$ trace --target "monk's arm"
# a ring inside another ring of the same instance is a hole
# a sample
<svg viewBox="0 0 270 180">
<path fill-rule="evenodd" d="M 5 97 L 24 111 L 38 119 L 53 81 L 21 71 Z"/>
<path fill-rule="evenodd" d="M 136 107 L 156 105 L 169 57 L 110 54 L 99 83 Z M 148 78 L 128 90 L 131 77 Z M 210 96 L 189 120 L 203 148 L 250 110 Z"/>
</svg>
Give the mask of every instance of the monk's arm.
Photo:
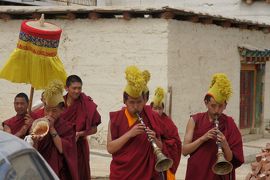
<svg viewBox="0 0 270 180">
<path fill-rule="evenodd" d="M 182 153 L 185 157 L 186 156 L 190 154 L 196 150 L 200 145 L 204 143 L 203 139 L 202 138 L 198 138 L 197 140 L 192 142 L 193 136 L 195 125 L 195 123 L 193 119 L 191 117 L 190 120 L 188 122 L 186 129 L 186 131 L 184 139 L 184 143 L 182 149 Z"/>
<path fill-rule="evenodd" d="M 88 130 L 77 132 L 77 136 L 84 137 L 82 136 L 86 136 L 94 134 L 97 132 L 97 126 L 92 126 L 90 130 Z"/>
<path fill-rule="evenodd" d="M 231 161 L 233 158 L 233 154 L 227 142 L 223 147 L 223 151 L 225 158 L 227 161 Z"/>
<path fill-rule="evenodd" d="M 14 135 L 21 138 L 21 137 L 25 136 L 29 127 L 27 125 L 23 125 L 21 129 L 15 134 Z"/>
<path fill-rule="evenodd" d="M 52 137 L 54 143 L 56 147 L 60 154 L 61 153 L 62 155 L 63 151 L 62 146 L 62 141 L 54 127 L 51 127 L 50 129 L 50 133 Z"/>
<path fill-rule="evenodd" d="M 115 153 L 116 152 L 123 147 L 123 146 L 130 138 L 128 134 L 128 132 L 123 135 L 117 139 L 113 140 L 112 141 L 110 126 L 111 126 L 111 122 L 109 122 L 108 130 L 107 139 L 107 151 L 111 154 Z"/>
</svg>

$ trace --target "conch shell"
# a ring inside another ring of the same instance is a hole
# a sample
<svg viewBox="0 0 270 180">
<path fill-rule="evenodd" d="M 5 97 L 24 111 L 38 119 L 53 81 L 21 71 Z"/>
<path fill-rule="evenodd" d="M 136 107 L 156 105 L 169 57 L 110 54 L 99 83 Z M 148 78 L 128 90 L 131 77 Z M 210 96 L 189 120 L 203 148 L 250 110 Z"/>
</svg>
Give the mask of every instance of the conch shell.
<svg viewBox="0 0 270 180">
<path fill-rule="evenodd" d="M 49 122 L 47 118 L 43 117 L 44 118 L 40 118 L 34 121 L 32 125 L 32 133 L 31 133 L 32 135 L 41 136 L 45 136 L 49 131 Z"/>
</svg>

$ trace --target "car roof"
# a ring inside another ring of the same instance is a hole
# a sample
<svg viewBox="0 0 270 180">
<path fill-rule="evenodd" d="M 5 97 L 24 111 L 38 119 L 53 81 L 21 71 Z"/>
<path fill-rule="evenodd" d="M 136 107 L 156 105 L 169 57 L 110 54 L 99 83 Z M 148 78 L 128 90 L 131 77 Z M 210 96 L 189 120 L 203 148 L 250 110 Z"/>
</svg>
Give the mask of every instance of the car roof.
<svg viewBox="0 0 270 180">
<path fill-rule="evenodd" d="M 21 139 L 15 136 L 5 132 L 1 131 L 0 132 L 0 154 L 4 156 L 4 157 L 8 157 L 10 155 L 22 150 L 29 149 L 33 149 L 33 147 L 29 144 Z M 1 160 L 1 155 L 0 158 Z"/>
</svg>

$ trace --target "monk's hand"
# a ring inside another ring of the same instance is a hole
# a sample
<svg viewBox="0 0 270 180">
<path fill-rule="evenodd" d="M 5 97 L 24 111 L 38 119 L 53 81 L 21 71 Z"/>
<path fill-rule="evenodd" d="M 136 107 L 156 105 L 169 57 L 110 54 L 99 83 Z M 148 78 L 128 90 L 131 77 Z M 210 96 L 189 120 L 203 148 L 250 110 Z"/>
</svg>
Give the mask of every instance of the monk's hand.
<svg viewBox="0 0 270 180">
<path fill-rule="evenodd" d="M 150 138 L 151 138 L 156 141 L 157 141 L 156 133 L 152 130 L 147 127 L 146 126 L 146 130 L 145 130 L 149 137 Z"/>
<path fill-rule="evenodd" d="M 32 139 L 34 143 L 37 143 L 42 140 L 44 136 L 38 135 L 32 135 Z"/>
<path fill-rule="evenodd" d="M 76 136 L 75 139 L 76 137 L 76 142 L 77 142 L 79 138 L 83 136 L 83 133 L 81 132 L 76 132 Z"/>
<path fill-rule="evenodd" d="M 225 136 L 224 135 L 221 131 L 217 130 L 217 139 L 220 143 L 223 149 L 224 148 L 229 146 Z"/>
<path fill-rule="evenodd" d="M 139 123 L 139 124 L 134 125 L 128 132 L 128 134 L 129 138 L 131 138 L 143 133 L 144 133 L 144 125 L 143 125 Z"/>
<path fill-rule="evenodd" d="M 26 125 L 23 125 L 21 129 L 21 133 L 24 134 L 28 131 L 29 127 L 29 126 L 25 124 Z"/>
<path fill-rule="evenodd" d="M 24 119 L 25 126 L 26 124 L 29 128 L 31 126 L 34 120 L 33 119 L 29 114 L 26 114 L 24 118 Z"/>
<path fill-rule="evenodd" d="M 46 116 L 46 118 L 47 118 L 49 122 L 49 126 L 50 128 L 54 128 L 55 118 L 54 118 L 50 116 Z"/>
<path fill-rule="evenodd" d="M 205 142 L 209 140 L 210 139 L 215 139 L 217 135 L 217 128 L 215 127 L 211 129 L 207 132 L 201 137 L 202 141 Z"/>
</svg>

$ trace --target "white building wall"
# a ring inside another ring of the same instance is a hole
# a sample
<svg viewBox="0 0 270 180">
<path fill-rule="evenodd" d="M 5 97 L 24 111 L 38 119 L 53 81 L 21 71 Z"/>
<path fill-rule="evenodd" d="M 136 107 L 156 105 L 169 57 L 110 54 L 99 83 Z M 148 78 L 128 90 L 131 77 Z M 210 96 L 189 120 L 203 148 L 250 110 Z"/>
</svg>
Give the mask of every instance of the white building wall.
<svg viewBox="0 0 270 180">
<path fill-rule="evenodd" d="M 59 48 L 59 55 L 65 67 L 68 74 L 77 74 L 83 79 L 83 91 L 92 97 L 98 105 L 98 109 L 102 117 L 102 123 L 99 127 L 98 136 L 94 137 L 102 144 L 104 144 L 109 119 L 108 112 L 117 110 L 122 107 L 122 95 L 124 87 L 126 83 L 124 71 L 127 66 L 132 65 L 137 65 L 142 69 L 148 69 L 151 73 L 152 77 L 148 87 L 152 92 L 157 85 L 167 87 L 167 60 L 168 38 L 167 21 L 160 19 L 133 19 L 128 21 L 117 19 L 100 19 L 96 21 L 92 21 L 87 19 L 83 20 L 76 19 L 75 21 L 61 20 L 50 21 L 62 27 L 63 31 Z M 16 45 L 19 33 L 21 20 L 13 20 L 5 22 L 0 20 L 0 33 L 6 37 L 0 39 L 0 67 L 2 67 Z M 13 99 L 16 94 L 22 91 L 28 93 L 30 86 L 19 84 L 14 84 L 4 80 L 0 80 L 1 87 L 0 90 L 0 120 L 2 121 L 10 117 L 15 114 L 13 107 Z M 35 94 L 35 102 L 40 96 L 40 91 Z"/>
<path fill-rule="evenodd" d="M 208 89 L 213 73 L 222 72 L 226 73 L 232 82 L 233 90 L 233 95 L 230 100 L 227 107 L 226 113 L 235 119 L 236 124 L 239 124 L 240 84 L 240 58 L 237 46 L 246 44 L 261 48 L 270 48 L 270 36 L 258 31 L 243 30 L 235 28 L 224 28 L 213 25 L 205 25 L 196 23 L 184 22 L 173 20 L 169 20 L 169 38 L 168 61 L 168 78 L 169 86 L 173 86 L 173 101 L 172 118 L 177 124 L 180 133 L 184 133 L 186 125 L 190 115 L 197 112 L 205 111 L 205 107 L 203 99 Z M 265 90 L 267 96 L 269 96 L 270 86 L 269 80 L 266 81 Z M 265 102 L 265 114 L 270 104 L 268 99 Z M 269 118 L 269 112 L 266 113 L 265 118 Z M 266 79 L 269 79 L 269 71 L 266 76 Z"/>
</svg>

